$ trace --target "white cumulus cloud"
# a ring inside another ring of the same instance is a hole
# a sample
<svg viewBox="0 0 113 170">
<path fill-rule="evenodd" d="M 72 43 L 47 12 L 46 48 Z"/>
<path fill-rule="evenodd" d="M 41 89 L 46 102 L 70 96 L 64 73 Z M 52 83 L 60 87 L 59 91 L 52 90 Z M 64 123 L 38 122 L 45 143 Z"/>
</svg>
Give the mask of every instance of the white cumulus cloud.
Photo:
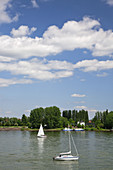
<svg viewBox="0 0 113 170">
<path fill-rule="evenodd" d="M 40 57 L 45 57 L 49 55 L 55 55 L 62 52 L 66 50 L 71 51 L 80 48 L 80 49 L 85 48 L 91 51 L 93 56 L 103 56 L 107 55 L 109 56 L 113 55 L 113 33 L 111 30 L 105 31 L 101 28 L 96 29 L 98 28 L 96 27 L 100 27 L 100 23 L 96 20 L 86 17 L 84 17 L 83 20 L 79 21 L 80 22 L 74 21 L 69 21 L 65 23 L 61 29 L 60 29 L 56 26 L 50 26 L 44 33 L 42 37 L 38 37 L 32 38 L 30 37 L 31 33 L 35 31 L 37 29 L 33 27 L 33 28 L 30 29 L 26 26 L 21 26 L 17 29 L 13 28 L 11 32 L 12 36 L 4 35 L 0 36 L 0 55 L 5 56 L 19 58 L 28 58 L 33 56 Z"/>
<path fill-rule="evenodd" d="M 21 84 L 29 84 L 33 83 L 33 81 L 28 79 L 6 79 L 0 78 L 0 87 L 6 87 L 10 85 Z"/>
<path fill-rule="evenodd" d="M 70 95 L 73 97 L 85 97 L 87 95 L 81 94 L 75 94 L 77 93 Z"/>
<path fill-rule="evenodd" d="M 13 75 L 22 75 L 23 77 L 25 76 L 30 79 L 30 78 L 34 79 L 43 80 L 48 80 L 61 78 L 66 77 L 72 76 L 73 74 L 72 67 L 70 70 L 71 64 L 73 68 L 73 64 L 63 61 L 54 61 L 40 60 L 35 59 L 27 61 L 22 61 L 10 63 L 1 62 L 0 65 L 0 71 L 5 71 L 9 72 Z M 57 66 L 56 64 L 57 62 Z M 64 68 L 63 66 L 64 64 Z"/>
<path fill-rule="evenodd" d="M 99 61 L 96 59 L 92 59 L 94 60 L 84 60 L 79 62 L 75 64 L 75 68 L 78 68 L 85 72 L 95 71 L 99 71 L 104 70 L 113 69 L 113 60 Z"/>
<path fill-rule="evenodd" d="M 74 108 L 79 109 L 87 109 L 87 107 L 85 106 L 77 106 Z"/>
<path fill-rule="evenodd" d="M 30 35 L 35 31 L 36 31 L 37 28 L 33 27 L 32 27 L 30 30 L 28 26 L 21 25 L 23 26 L 20 26 L 17 30 L 13 28 L 11 32 L 11 35 L 14 37 L 21 37 Z"/>
<path fill-rule="evenodd" d="M 21 25 L 18 29 L 13 28 L 11 32 L 11 36 L 5 35 L 0 35 L 0 71 L 6 71 L 13 75 L 20 75 L 29 79 L 47 80 L 56 79 L 72 76 L 74 74 L 74 70 L 77 69 L 81 70 L 85 72 L 106 70 L 113 69 L 113 60 L 100 61 L 96 59 L 92 60 L 86 60 L 80 61 L 74 64 L 66 61 L 51 60 L 49 61 L 39 57 L 45 57 L 51 55 L 54 57 L 54 55 L 66 50 L 71 51 L 80 48 L 84 48 L 91 51 L 93 55 L 98 56 L 102 56 L 106 55 L 113 56 L 113 33 L 111 30 L 105 31 L 100 27 L 100 23 L 96 20 L 86 17 L 84 17 L 82 21 L 76 22 L 78 21 L 67 21 L 60 30 L 57 26 L 50 26 L 44 33 L 42 37 L 37 37 L 33 38 L 29 36 L 36 30 L 35 26 L 30 29 L 28 26 Z M 73 97 L 80 97 L 80 95 L 75 93 Z M 34 58 L 31 61 L 30 57 Z M 81 96 L 82 98 L 86 96 Z M 84 81 L 84 79 L 81 80 Z"/>
<path fill-rule="evenodd" d="M 12 19 L 10 16 L 7 10 L 9 8 L 11 8 L 11 1 L 13 0 L 0 0 L 0 23 L 10 23 L 14 21 L 17 21 L 19 16 L 17 13 Z"/>
</svg>

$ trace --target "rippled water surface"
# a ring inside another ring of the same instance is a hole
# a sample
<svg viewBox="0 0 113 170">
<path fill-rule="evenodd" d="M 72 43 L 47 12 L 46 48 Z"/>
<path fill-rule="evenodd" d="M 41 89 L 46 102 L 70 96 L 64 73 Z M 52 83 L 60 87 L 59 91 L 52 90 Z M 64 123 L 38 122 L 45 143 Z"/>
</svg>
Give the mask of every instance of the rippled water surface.
<svg viewBox="0 0 113 170">
<path fill-rule="evenodd" d="M 105 170 L 113 170 L 113 133 L 97 132 L 71 132 L 77 147 L 79 153 L 80 159 L 77 161 L 62 161 L 64 162 L 57 161 L 53 161 L 53 157 L 57 155 L 58 155 L 59 152 L 63 152 L 68 151 L 68 132 L 48 132 L 46 133 L 47 137 L 46 139 L 37 138 L 37 132 L 19 131 L 0 131 L 0 170 L 36 170 L 34 169 L 41 170 L 100 170 L 98 169 Z M 73 153 L 73 155 L 75 150 L 74 149 L 72 145 Z"/>
</svg>

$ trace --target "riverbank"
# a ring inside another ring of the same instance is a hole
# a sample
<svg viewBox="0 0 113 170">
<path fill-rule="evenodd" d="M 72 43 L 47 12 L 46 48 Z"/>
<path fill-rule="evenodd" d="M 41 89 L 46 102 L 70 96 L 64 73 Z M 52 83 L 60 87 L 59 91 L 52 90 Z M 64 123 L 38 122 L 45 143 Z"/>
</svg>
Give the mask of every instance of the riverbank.
<svg viewBox="0 0 113 170">
<path fill-rule="evenodd" d="M 17 127 L 11 126 L 13 127 L 9 127 L 5 126 L 7 127 L 3 126 L 1 128 L 0 126 L 0 131 L 21 131 L 19 130 L 24 131 L 24 130 L 27 131 L 37 131 L 40 129 L 33 129 L 26 127 L 21 126 Z M 63 130 L 60 128 L 56 128 L 58 129 L 44 129 L 45 133 L 47 131 L 48 132 L 55 131 L 59 131 Z"/>
<path fill-rule="evenodd" d="M 21 130 L 23 128 L 21 127 L 0 127 L 0 131 L 12 131 Z"/>
<path fill-rule="evenodd" d="M 10 126 L 11 127 L 3 126 L 1 128 L 0 126 L 0 131 L 21 131 L 19 130 L 24 131 L 37 131 L 40 129 L 32 129 L 27 127 L 19 126 L 18 127 L 16 126 L 17 127 L 13 126 L 12 127 Z M 83 130 L 87 131 L 91 131 L 104 132 L 113 132 L 113 129 L 104 129 L 90 128 L 86 128 Z M 58 129 L 44 129 L 45 132 L 54 132 L 60 131 L 64 130 L 61 128 L 56 128 Z M 74 132 L 74 129 L 73 130 Z"/>
</svg>

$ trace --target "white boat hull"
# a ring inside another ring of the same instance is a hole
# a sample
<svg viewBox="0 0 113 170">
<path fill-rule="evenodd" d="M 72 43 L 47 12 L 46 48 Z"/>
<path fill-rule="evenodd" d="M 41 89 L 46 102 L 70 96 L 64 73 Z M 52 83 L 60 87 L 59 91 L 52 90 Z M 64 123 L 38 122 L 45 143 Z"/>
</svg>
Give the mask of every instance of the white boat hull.
<svg viewBox="0 0 113 170">
<path fill-rule="evenodd" d="M 84 129 L 80 128 L 76 128 L 75 131 L 84 131 Z"/>
<path fill-rule="evenodd" d="M 66 129 L 63 129 L 63 131 L 73 131 L 73 129 L 68 128 L 64 128 Z"/>
<path fill-rule="evenodd" d="M 44 135 L 38 136 L 37 134 L 38 139 L 39 138 L 46 138 L 48 136 Z"/>
<path fill-rule="evenodd" d="M 62 161 L 74 161 L 79 159 L 79 157 L 77 156 L 67 155 L 65 156 L 60 156 L 62 157 L 58 156 L 53 158 L 53 160 Z"/>
</svg>

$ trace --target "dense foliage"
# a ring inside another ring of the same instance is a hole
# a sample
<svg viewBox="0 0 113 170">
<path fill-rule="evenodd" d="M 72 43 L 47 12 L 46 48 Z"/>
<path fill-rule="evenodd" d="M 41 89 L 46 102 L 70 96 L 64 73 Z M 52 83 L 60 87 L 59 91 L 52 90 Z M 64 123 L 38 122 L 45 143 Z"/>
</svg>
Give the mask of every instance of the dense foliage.
<svg viewBox="0 0 113 170">
<path fill-rule="evenodd" d="M 63 110 L 63 115 L 62 116 L 66 118 L 70 121 L 71 121 L 75 124 L 77 124 L 77 122 L 83 122 L 87 123 L 89 120 L 88 115 L 88 111 L 82 110 L 79 111 L 75 110 L 70 111 L 72 110 L 65 110 L 64 112 Z"/>
<path fill-rule="evenodd" d="M 61 115 L 61 113 L 59 108 L 55 106 L 51 107 L 46 107 L 45 109 L 43 108 L 42 107 L 31 110 L 30 115 L 28 118 L 25 114 L 23 114 L 21 119 L 20 119 L 13 117 L 14 118 L 4 117 L 5 118 L 0 117 L 0 126 L 27 126 L 30 128 L 39 128 L 40 124 L 42 123 L 45 129 L 46 128 L 50 129 L 55 128 L 63 128 L 68 126 L 69 124 L 71 127 L 77 125 L 77 122 L 85 122 L 85 124 L 87 124 L 89 120 L 88 115 L 88 111 L 82 110 L 79 111 L 75 110 L 64 110 Z M 113 127 L 113 111 L 109 112 L 107 110 L 103 112 L 96 112 L 94 118 L 92 119 L 92 123 L 94 124 L 97 129 L 103 128 L 108 129 L 112 129 Z"/>
<path fill-rule="evenodd" d="M 94 118 L 93 117 L 92 122 L 96 123 L 95 124 L 95 127 L 99 129 L 100 128 L 112 129 L 113 125 L 113 111 L 109 112 L 108 111 L 107 109 L 106 111 L 102 112 L 96 112 Z"/>
<path fill-rule="evenodd" d="M 44 124 L 45 110 L 41 107 L 36 109 L 35 109 L 31 111 L 30 115 L 30 119 L 31 127 L 34 128 L 39 128 L 39 127 L 41 123 Z"/>
<path fill-rule="evenodd" d="M 55 106 L 51 107 L 48 107 L 44 109 L 40 107 L 40 108 L 35 109 L 31 111 L 30 115 L 30 119 L 31 127 L 34 128 L 39 128 L 39 127 L 42 122 L 43 126 L 45 126 L 47 128 L 55 128 L 59 127 L 60 117 L 61 117 L 61 113 L 59 108 Z"/>
<path fill-rule="evenodd" d="M 5 117 L 4 118 L 0 117 L 0 126 L 22 126 L 23 124 L 22 125 L 22 120 L 14 117 L 15 118 L 11 118 Z"/>
<path fill-rule="evenodd" d="M 60 109 L 58 107 L 54 106 L 52 107 L 46 107 L 45 109 L 41 108 L 38 108 L 31 111 L 30 115 L 30 119 L 31 127 L 34 128 L 39 128 L 40 124 L 42 123 L 44 127 L 49 129 L 54 128 L 58 128 L 58 127 L 62 128 L 68 126 L 68 124 L 71 126 L 75 126 L 77 124 L 78 120 L 79 122 L 84 121 L 86 123 L 87 123 L 89 119 L 88 116 L 88 112 L 84 110 L 78 111 L 80 112 L 73 110 L 74 111 L 68 110 L 63 111 L 62 116 L 61 115 Z"/>
<path fill-rule="evenodd" d="M 43 108 L 42 107 L 31 110 L 30 115 L 28 118 L 25 114 L 23 114 L 21 119 L 15 118 L 10 118 L 6 117 L 4 118 L 0 118 L 0 126 L 26 126 L 34 128 L 39 128 L 40 124 L 42 123 L 44 127 L 49 129 L 54 128 L 61 128 L 69 126 L 67 125 L 74 126 L 76 125 L 79 120 L 79 122 L 83 121 L 88 122 L 88 112 L 83 110 L 79 111 L 79 112 L 75 110 L 71 111 L 72 110 L 67 110 L 63 111 L 62 116 L 59 108 L 55 106 L 51 107 L 46 107 L 45 109 Z"/>
</svg>

